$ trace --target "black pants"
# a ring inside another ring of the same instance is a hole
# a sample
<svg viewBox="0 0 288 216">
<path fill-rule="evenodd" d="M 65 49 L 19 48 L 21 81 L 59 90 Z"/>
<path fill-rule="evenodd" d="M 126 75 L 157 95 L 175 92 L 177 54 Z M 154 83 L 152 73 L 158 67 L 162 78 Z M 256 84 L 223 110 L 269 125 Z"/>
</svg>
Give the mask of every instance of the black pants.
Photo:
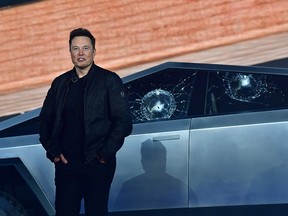
<svg viewBox="0 0 288 216">
<path fill-rule="evenodd" d="M 56 198 L 55 202 L 56 210 L 56 216 L 79 216 L 82 198 L 84 198 L 85 216 L 106 216 L 108 211 L 108 203 L 110 187 L 115 173 L 116 161 L 115 157 L 103 164 L 94 159 L 90 164 L 86 164 L 81 160 L 68 160 L 68 165 L 58 161 L 55 165 L 55 172 Z"/>
</svg>

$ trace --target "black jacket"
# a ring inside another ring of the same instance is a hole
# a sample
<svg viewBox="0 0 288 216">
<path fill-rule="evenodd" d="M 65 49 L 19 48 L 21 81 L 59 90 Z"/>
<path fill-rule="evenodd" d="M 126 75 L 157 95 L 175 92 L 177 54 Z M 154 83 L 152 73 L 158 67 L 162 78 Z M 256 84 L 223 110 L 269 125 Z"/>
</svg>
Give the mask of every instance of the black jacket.
<svg viewBox="0 0 288 216">
<path fill-rule="evenodd" d="M 132 129 L 132 120 L 125 88 L 120 77 L 116 74 L 100 67 L 94 64 L 88 73 L 85 77 L 84 86 L 84 116 L 85 132 L 84 155 L 87 162 L 92 160 L 99 156 L 107 160 L 110 157 L 115 155 L 118 150 L 122 147 L 125 137 L 131 133 Z M 62 123 L 61 118 L 66 94 L 69 90 L 69 86 L 73 80 L 77 79 L 74 67 L 73 69 L 55 78 L 51 85 L 46 97 L 40 113 L 40 141 L 47 152 L 47 157 L 51 160 L 62 153 L 61 145 L 59 141 Z"/>
</svg>

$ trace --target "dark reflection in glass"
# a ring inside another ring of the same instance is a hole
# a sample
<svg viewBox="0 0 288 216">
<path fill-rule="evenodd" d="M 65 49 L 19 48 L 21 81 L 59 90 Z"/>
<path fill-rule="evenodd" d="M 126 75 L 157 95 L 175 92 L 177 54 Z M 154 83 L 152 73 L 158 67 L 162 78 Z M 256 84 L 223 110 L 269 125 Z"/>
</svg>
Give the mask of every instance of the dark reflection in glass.
<svg viewBox="0 0 288 216">
<path fill-rule="evenodd" d="M 115 208 L 126 209 L 165 208 L 178 207 L 183 207 L 183 203 L 188 204 L 188 198 L 187 193 L 190 192 L 189 196 L 190 202 L 193 206 L 197 206 L 198 202 L 194 192 L 184 183 L 178 179 L 166 173 L 166 147 L 159 141 L 154 142 L 150 139 L 143 142 L 141 146 L 141 161 L 144 173 L 129 180 L 123 184 L 121 188 L 115 203 Z"/>
</svg>

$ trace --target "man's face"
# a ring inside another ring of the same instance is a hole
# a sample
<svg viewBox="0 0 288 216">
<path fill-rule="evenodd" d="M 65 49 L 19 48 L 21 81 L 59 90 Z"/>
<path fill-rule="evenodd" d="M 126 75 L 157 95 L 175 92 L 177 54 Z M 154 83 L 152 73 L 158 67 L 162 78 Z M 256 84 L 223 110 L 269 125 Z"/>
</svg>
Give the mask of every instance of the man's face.
<svg viewBox="0 0 288 216">
<path fill-rule="evenodd" d="M 93 60 L 95 56 L 95 50 L 94 50 L 89 37 L 81 36 L 77 36 L 76 38 L 75 36 L 71 42 L 70 52 L 72 61 L 76 68 L 82 69 L 86 69 L 87 68 L 93 64 Z"/>
</svg>

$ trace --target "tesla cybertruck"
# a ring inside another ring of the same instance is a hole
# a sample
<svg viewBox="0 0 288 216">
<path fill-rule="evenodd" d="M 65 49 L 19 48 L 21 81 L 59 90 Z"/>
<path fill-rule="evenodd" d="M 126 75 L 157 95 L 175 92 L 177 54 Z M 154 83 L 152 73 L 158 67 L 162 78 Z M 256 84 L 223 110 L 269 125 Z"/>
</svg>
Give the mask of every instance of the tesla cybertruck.
<svg viewBox="0 0 288 216">
<path fill-rule="evenodd" d="M 110 195 L 109 212 L 119 212 L 170 209 L 189 209 L 206 207 L 251 205 L 288 203 L 288 86 L 288 69 L 248 66 L 240 66 L 168 62 L 123 78 L 129 97 L 130 106 L 133 117 L 133 131 L 117 154 L 117 168 Z M 16 211 L 15 215 L 54 215 L 54 166 L 45 156 L 45 152 L 38 139 L 39 109 L 0 122 L 0 215 L 8 215 L 8 211 Z"/>
</svg>

